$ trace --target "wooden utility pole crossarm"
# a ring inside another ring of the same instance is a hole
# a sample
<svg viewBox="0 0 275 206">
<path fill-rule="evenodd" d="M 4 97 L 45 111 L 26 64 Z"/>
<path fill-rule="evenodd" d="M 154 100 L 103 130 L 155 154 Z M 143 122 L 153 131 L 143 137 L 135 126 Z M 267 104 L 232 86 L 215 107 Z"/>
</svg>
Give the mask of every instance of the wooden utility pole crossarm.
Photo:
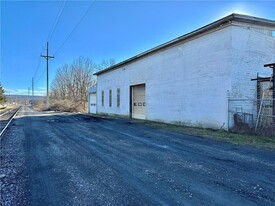
<svg viewBox="0 0 275 206">
<path fill-rule="evenodd" d="M 46 55 L 41 55 L 42 58 L 43 56 L 46 60 L 46 75 L 47 91 L 47 103 L 46 107 L 49 108 L 49 90 L 48 83 L 49 79 L 48 68 L 48 61 L 50 58 L 54 58 L 54 56 L 49 56 L 48 53 L 48 49 L 49 51 L 48 47 L 48 43 L 47 41 L 46 51 Z"/>
</svg>

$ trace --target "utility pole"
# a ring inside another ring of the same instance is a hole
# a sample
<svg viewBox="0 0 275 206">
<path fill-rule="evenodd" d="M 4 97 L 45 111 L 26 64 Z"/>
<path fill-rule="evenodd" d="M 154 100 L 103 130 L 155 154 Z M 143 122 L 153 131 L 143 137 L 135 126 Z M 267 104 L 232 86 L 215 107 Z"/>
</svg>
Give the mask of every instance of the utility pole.
<svg viewBox="0 0 275 206">
<path fill-rule="evenodd" d="M 28 99 L 26 103 L 26 105 L 29 105 L 30 92 L 30 87 L 28 87 Z"/>
<path fill-rule="evenodd" d="M 48 71 L 48 61 L 50 58 L 54 58 L 54 56 L 49 56 L 48 53 L 48 43 L 47 41 L 46 50 L 46 55 L 41 55 L 42 58 L 43 56 L 46 60 L 46 76 L 47 90 L 47 101 L 46 106 L 48 109 L 49 105 L 49 93 L 48 82 L 49 78 Z"/>
<path fill-rule="evenodd" d="M 32 100 L 34 97 L 34 78 L 32 76 Z"/>
</svg>

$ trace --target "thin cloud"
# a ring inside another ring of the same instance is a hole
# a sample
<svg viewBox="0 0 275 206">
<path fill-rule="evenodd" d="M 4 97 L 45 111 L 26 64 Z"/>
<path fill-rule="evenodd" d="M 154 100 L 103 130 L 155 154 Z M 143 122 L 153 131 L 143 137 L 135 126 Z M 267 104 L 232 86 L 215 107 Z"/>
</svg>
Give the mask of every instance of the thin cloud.
<svg viewBox="0 0 275 206">
<path fill-rule="evenodd" d="M 25 89 L 11 89 L 7 88 L 6 90 L 5 88 L 5 94 L 8 95 L 32 95 L 32 91 L 31 90 L 29 91 Z M 41 89 L 37 90 L 34 90 L 34 95 L 37 96 L 45 96 L 45 89 Z"/>
</svg>

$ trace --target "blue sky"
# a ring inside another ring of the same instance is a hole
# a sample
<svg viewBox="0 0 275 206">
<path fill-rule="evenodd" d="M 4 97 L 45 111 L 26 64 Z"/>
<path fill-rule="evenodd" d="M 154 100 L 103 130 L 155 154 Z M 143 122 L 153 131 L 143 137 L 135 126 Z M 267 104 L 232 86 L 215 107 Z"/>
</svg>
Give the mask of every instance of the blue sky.
<svg viewBox="0 0 275 206">
<path fill-rule="evenodd" d="M 49 53 L 56 57 L 50 61 L 49 73 L 51 82 L 57 68 L 69 63 L 80 56 L 90 57 L 94 62 L 99 62 L 103 59 L 108 59 L 112 58 L 119 62 L 131 57 L 146 50 L 194 30 L 234 12 L 275 20 L 275 1 L 172 1 L 76 1 L 65 1 L 1 1 L 1 81 L 8 94 L 28 94 L 28 87 L 31 87 L 31 80 L 34 76 L 36 96 L 45 94 L 46 81 L 45 68 L 45 60 L 39 57 L 45 52 L 44 47 L 59 10 L 63 8 L 60 18 L 49 40 Z M 88 8 L 88 12 L 62 48 L 58 50 L 73 29 L 84 15 Z"/>
</svg>

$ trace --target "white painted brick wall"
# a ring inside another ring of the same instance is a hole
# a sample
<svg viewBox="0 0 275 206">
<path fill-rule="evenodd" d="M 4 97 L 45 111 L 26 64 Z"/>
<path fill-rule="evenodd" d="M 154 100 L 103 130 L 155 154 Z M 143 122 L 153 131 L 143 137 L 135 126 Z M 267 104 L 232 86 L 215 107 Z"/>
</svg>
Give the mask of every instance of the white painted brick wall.
<svg viewBox="0 0 275 206">
<path fill-rule="evenodd" d="M 113 89 L 113 107 L 109 107 L 108 102 L 105 101 L 105 105 L 103 108 L 99 102 L 97 110 L 100 113 L 106 113 L 124 115 L 129 115 L 130 103 L 129 89 L 130 85 L 146 83 L 146 119 L 190 125 L 195 126 L 211 127 L 218 128 L 227 123 L 227 92 L 230 88 L 230 74 L 231 30 L 230 28 L 225 28 L 185 43 L 181 44 L 141 59 L 116 70 L 102 74 L 98 76 L 98 99 L 101 100 L 101 91 L 105 90 L 105 100 L 108 100 L 108 90 Z M 117 88 L 121 88 L 121 107 L 117 108 L 115 102 Z"/>
<path fill-rule="evenodd" d="M 228 108 L 233 109 L 232 104 L 228 105 L 228 94 L 232 98 L 256 98 L 256 82 L 250 82 L 251 78 L 255 78 L 258 72 L 270 74 L 270 70 L 262 68 L 264 64 L 274 62 L 275 43 L 270 31 L 264 30 L 262 28 L 252 29 L 243 28 L 238 26 L 230 26 L 189 41 L 181 43 L 177 45 L 140 59 L 115 70 L 98 75 L 97 93 L 98 105 L 97 112 L 122 115 L 130 115 L 130 85 L 146 83 L 146 119 L 195 126 L 219 128 L 223 125 L 226 129 L 231 118 L 228 114 Z M 116 89 L 120 87 L 121 99 L 121 105 L 118 109 L 116 106 Z M 241 106 L 250 112 L 255 112 L 253 104 L 247 103 Z M 113 90 L 113 106 L 109 108 L 109 89 Z M 105 102 L 104 107 L 101 106 L 101 91 L 105 91 Z"/>
<path fill-rule="evenodd" d="M 272 71 L 272 70 L 268 68 L 264 68 L 263 64 L 274 63 L 275 61 L 275 37 L 272 36 L 272 28 L 251 28 L 251 26 L 242 24 L 237 25 L 232 27 L 232 75 L 231 79 L 232 88 L 230 92 L 230 99 L 232 100 L 229 105 L 230 109 L 230 121 L 229 126 L 232 127 L 233 125 L 233 112 L 235 111 L 249 113 L 254 115 L 254 124 L 257 116 L 257 103 L 249 100 L 257 100 L 257 81 L 251 81 L 252 78 L 256 78 L 258 72 L 262 75 L 270 76 Z M 244 99 L 239 101 L 238 99 Z"/>
</svg>

